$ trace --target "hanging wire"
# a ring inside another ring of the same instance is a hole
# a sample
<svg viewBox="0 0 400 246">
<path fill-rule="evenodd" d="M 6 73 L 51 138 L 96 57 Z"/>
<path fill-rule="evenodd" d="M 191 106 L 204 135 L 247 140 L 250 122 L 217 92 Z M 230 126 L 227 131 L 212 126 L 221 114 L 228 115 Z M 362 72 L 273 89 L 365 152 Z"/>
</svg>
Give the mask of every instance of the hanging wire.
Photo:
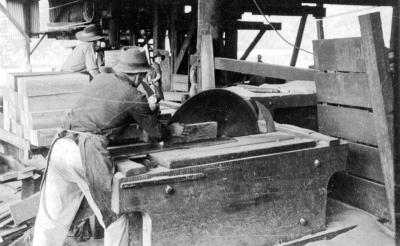
<svg viewBox="0 0 400 246">
<path fill-rule="evenodd" d="M 302 48 L 298 47 L 289 41 L 284 37 L 281 35 L 279 31 L 275 29 L 275 28 L 268 19 L 256 1 L 257 0 L 253 0 L 253 2 L 260 13 L 264 18 L 266 21 L 272 28 L 277 34 L 281 39 L 289 45 L 297 49 L 312 55 L 314 55 L 313 53 L 309 51 Z"/>
</svg>

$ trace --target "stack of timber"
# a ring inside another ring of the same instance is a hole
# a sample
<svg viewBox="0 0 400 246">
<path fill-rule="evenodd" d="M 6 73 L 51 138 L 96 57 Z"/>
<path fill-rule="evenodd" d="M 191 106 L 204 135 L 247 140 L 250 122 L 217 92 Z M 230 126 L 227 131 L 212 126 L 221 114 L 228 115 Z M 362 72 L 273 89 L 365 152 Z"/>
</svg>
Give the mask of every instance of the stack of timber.
<svg viewBox="0 0 400 246">
<path fill-rule="evenodd" d="M 37 213 L 39 206 L 39 200 L 41 194 L 37 193 L 23 200 L 17 201 L 10 204 L 4 206 L 0 208 L 0 245 L 10 245 L 15 239 L 19 237 L 27 230 L 33 225 L 33 220 Z"/>
<path fill-rule="evenodd" d="M 391 220 L 390 194 L 386 192 L 391 187 L 387 185 L 387 174 L 384 170 L 384 159 L 379 155 L 383 148 L 380 131 L 391 128 L 391 121 L 384 125 L 379 122 L 377 112 L 384 110 L 385 105 L 377 105 L 378 99 L 386 96 L 386 100 L 391 101 L 390 86 L 383 85 L 387 82 L 377 79 L 371 80 L 371 75 L 374 71 L 371 67 L 371 63 L 375 64 L 384 63 L 386 58 L 384 50 L 383 39 L 381 41 L 381 47 L 375 46 L 376 54 L 382 54 L 380 61 L 375 57 L 368 56 L 367 48 L 368 35 L 362 37 L 313 41 L 315 65 L 320 70 L 315 77 L 317 91 L 319 132 L 349 140 L 349 152 L 346 171 L 336 174 L 330 182 L 331 196 L 337 199 L 369 212 L 385 220 Z M 368 32 L 365 27 L 361 28 L 362 33 Z M 390 115 L 383 116 L 390 119 Z M 380 86 L 380 91 L 376 90 Z M 374 37 L 375 34 L 368 37 Z"/>
<path fill-rule="evenodd" d="M 3 106 L 3 127 L 1 136 L 1 140 L 14 146 L 24 153 L 18 155 L 18 159 L 23 160 L 28 158 L 28 153 L 31 147 L 37 148 L 42 147 L 47 147 L 49 142 L 54 134 L 54 129 L 60 126 L 67 112 L 73 105 L 80 92 L 89 84 L 89 76 L 84 74 L 76 73 L 44 72 L 36 73 L 14 73 L 8 74 L 6 85 L 4 89 Z M 48 135 L 50 131 L 53 135 L 50 138 Z"/>
</svg>

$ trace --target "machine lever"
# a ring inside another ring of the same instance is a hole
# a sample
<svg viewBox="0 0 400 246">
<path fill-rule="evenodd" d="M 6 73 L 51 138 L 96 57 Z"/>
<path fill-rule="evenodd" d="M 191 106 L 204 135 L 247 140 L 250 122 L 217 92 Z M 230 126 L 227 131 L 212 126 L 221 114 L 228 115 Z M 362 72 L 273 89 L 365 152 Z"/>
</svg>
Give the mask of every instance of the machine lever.
<svg viewBox="0 0 400 246">
<path fill-rule="evenodd" d="M 135 181 L 130 181 L 121 183 L 120 187 L 123 189 L 134 188 L 138 188 L 146 186 L 150 186 L 164 184 L 177 183 L 179 182 L 192 181 L 205 178 L 207 176 L 203 173 L 196 173 L 192 174 L 187 174 L 171 176 L 160 176 L 154 177 L 147 179 Z"/>
</svg>

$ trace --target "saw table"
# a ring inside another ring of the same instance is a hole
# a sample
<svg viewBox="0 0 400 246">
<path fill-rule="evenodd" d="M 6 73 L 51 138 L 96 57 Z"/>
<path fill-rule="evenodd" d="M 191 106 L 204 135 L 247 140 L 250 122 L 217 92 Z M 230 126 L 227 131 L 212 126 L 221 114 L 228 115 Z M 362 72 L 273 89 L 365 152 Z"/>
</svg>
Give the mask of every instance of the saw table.
<svg viewBox="0 0 400 246">
<path fill-rule="evenodd" d="M 245 113 L 235 116 L 230 114 L 225 117 L 208 116 L 207 121 L 214 120 L 219 124 L 217 138 L 195 142 L 160 146 L 138 143 L 122 147 L 114 147 L 109 150 L 117 162 L 136 162 L 139 168 L 128 177 L 119 172 L 114 176 L 112 206 L 115 213 L 128 215 L 130 223 L 130 241 L 132 245 L 272 245 L 324 230 L 328 183 L 331 176 L 336 172 L 344 170 L 347 156 L 347 144 L 335 138 L 325 136 L 316 132 L 288 125 L 276 124 L 276 131 L 265 133 L 258 131 L 248 122 L 244 123 L 251 132 L 240 130 L 239 121 L 234 119 L 258 110 L 251 108 L 246 109 L 245 102 L 228 93 L 232 97 L 231 101 L 239 100 L 236 104 Z M 185 103 L 171 119 L 185 122 L 183 111 L 189 110 Z M 260 118 L 247 116 L 251 122 Z M 212 105 L 212 109 L 224 109 L 220 106 Z M 198 103 L 195 96 L 192 101 Z M 229 123 L 225 120 L 230 117 Z"/>
</svg>

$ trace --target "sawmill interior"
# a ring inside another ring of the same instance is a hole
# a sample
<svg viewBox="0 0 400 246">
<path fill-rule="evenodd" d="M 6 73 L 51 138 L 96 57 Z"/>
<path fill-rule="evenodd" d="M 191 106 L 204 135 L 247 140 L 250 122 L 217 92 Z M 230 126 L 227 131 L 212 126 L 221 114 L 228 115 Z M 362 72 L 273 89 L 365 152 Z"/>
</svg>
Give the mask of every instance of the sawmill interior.
<svg viewBox="0 0 400 246">
<path fill-rule="evenodd" d="M 400 18 L 398 1 L 376 0 L 132 0 L 6 0 L 0 3 L 0 11 L 24 40 L 24 66 L 6 74 L 0 83 L 0 245 L 133 245 L 154 246 L 183 245 L 285 245 L 334 246 L 400 245 L 400 195 L 398 188 L 400 181 L 400 99 L 399 76 Z M 325 39 L 324 20 L 330 4 L 346 7 L 351 5 L 388 7 L 392 8 L 390 39 L 385 44 L 381 12 L 358 14 L 359 36 Z M 33 71 L 30 59 L 46 39 L 80 40 L 71 51 L 91 49 L 96 69 L 89 69 L 87 54 L 65 57 L 65 63 L 59 71 Z M 276 35 L 293 49 L 286 65 L 263 62 L 260 54 L 257 61 L 249 60 L 249 56 L 267 33 Z M 72 182 L 62 174 L 54 178 L 55 160 L 72 162 L 74 154 L 68 149 L 70 143 L 79 151 L 80 175 L 87 190 L 78 181 L 79 194 L 74 201 L 68 193 L 63 196 L 57 183 Z M 271 21 L 270 16 L 294 16 L 300 18 L 295 40 L 288 40 L 280 33 L 286 27 L 284 22 Z M 312 50 L 303 49 L 305 25 L 311 18 L 315 19 L 316 40 L 312 40 Z M 237 52 L 241 30 L 251 30 L 257 33 L 242 53 Z M 297 66 L 301 51 L 313 56 L 313 63 L 306 68 Z M 132 120 L 110 130 L 102 127 L 120 119 L 129 113 Z M 67 220 L 60 215 L 67 203 L 74 203 L 75 208 Z M 65 64 L 80 60 L 86 69 L 70 70 Z M 46 28 L 41 27 L 39 19 L 44 10 L 48 17 Z M 260 17 L 262 21 L 242 20 L 245 13 Z M 121 108 L 128 103 L 137 104 L 138 112 Z M 112 228 L 121 221 L 125 224 L 113 232 Z M 167 132 L 157 139 L 156 129 Z M 61 146 L 67 139 L 71 140 L 63 151 Z M 61 222 L 65 231 L 54 229 Z M 39 3 L 45 1 L 47 8 L 39 8 Z M 130 100 L 129 92 L 135 93 L 134 102 Z M 100 156 L 108 158 L 105 164 L 99 160 Z M 104 210 L 99 200 L 110 210 Z M 95 138 L 105 142 L 91 142 Z"/>
</svg>

